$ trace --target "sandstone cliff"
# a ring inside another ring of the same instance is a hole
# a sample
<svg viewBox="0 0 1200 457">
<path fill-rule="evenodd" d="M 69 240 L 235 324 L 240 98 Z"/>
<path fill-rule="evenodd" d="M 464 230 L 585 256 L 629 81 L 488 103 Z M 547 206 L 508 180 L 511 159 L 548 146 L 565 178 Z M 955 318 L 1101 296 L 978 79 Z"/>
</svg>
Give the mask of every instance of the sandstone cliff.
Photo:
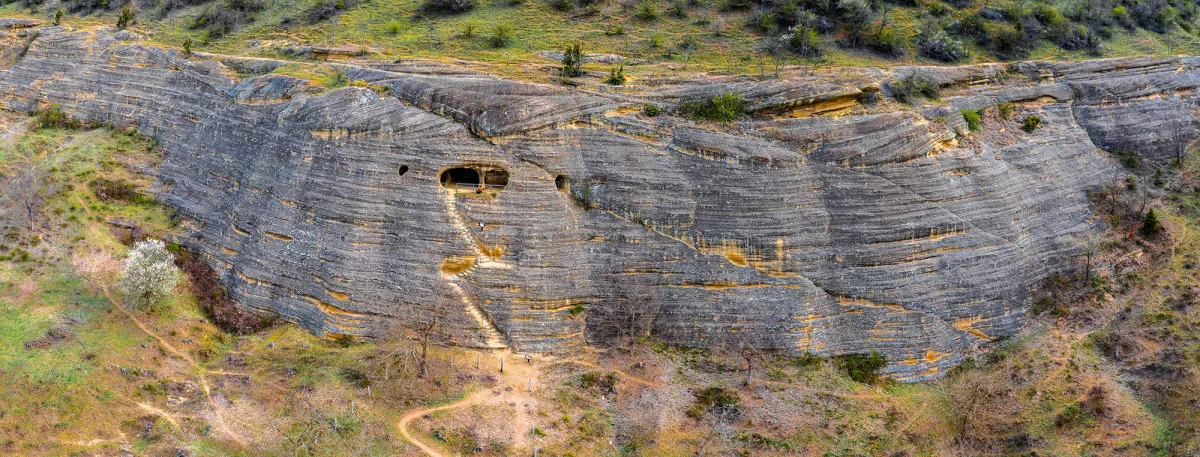
<svg viewBox="0 0 1200 457">
<path fill-rule="evenodd" d="M 576 89 L 507 81 L 468 72 L 430 72 L 401 64 L 345 65 L 347 77 L 391 90 L 349 87 L 323 92 L 294 77 L 268 73 L 279 61 L 212 56 L 185 58 L 177 51 L 139 44 L 135 35 L 111 30 L 81 31 L 47 27 L 0 32 L 0 107 L 29 112 L 55 103 L 80 120 L 132 127 L 159 140 L 166 155 L 157 173 L 160 199 L 178 209 L 191 246 L 207 255 L 240 305 L 280 315 L 318 333 L 381 336 L 418 313 L 441 312 L 454 329 L 457 344 L 535 351 L 565 351 L 598 336 L 597 309 L 635 308 L 656 339 L 687 346 L 746 345 L 831 355 L 880 350 L 892 363 L 886 370 L 901 379 L 922 380 L 955 365 L 980 344 L 1011 335 L 1023 325 L 1030 284 L 1069 266 L 1083 239 L 1103 227 L 1094 217 L 1087 193 L 1118 178 L 1119 168 L 1104 150 L 1133 149 L 1150 160 L 1169 161 L 1171 131 L 1192 128 L 1193 90 L 1200 82 L 1196 59 L 1130 59 L 945 68 L 910 67 L 760 81 L 748 79 L 677 80 L 640 88 L 587 87 Z M 720 92 L 744 93 L 755 116 L 729 126 L 699 124 L 667 114 L 651 118 L 636 113 L 647 102 L 671 109 L 684 99 Z M 886 103 L 871 109 L 854 109 L 860 95 L 907 75 L 922 75 L 956 93 L 917 109 Z M 1016 102 L 1015 120 L 968 135 L 959 109 L 991 106 Z M 442 181 L 471 182 L 472 172 L 497 185 L 480 194 Z M 1026 115 L 1039 115 L 1043 127 L 1028 134 L 1017 127 Z"/>
</svg>

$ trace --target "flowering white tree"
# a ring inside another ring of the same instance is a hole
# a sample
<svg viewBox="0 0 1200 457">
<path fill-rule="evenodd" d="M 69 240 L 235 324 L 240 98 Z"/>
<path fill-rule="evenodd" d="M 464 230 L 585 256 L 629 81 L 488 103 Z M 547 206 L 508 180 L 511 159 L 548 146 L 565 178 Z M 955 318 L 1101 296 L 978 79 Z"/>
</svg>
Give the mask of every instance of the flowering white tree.
<svg viewBox="0 0 1200 457">
<path fill-rule="evenodd" d="M 147 308 L 169 293 L 179 284 L 181 277 L 180 272 L 173 262 L 173 256 L 166 248 L 161 240 L 149 239 L 137 243 L 127 257 L 122 271 L 120 287 L 126 298 L 126 303 L 135 308 L 143 309 Z"/>
</svg>

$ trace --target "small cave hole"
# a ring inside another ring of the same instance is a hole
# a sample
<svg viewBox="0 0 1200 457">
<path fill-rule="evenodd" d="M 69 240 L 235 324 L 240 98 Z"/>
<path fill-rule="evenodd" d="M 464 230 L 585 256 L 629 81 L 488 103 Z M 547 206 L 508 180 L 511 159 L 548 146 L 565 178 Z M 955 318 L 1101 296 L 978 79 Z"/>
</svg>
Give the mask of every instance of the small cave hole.
<svg viewBox="0 0 1200 457">
<path fill-rule="evenodd" d="M 568 192 L 570 191 L 570 181 L 568 177 L 564 175 L 558 175 L 555 179 L 555 186 L 559 191 Z"/>
<path fill-rule="evenodd" d="M 398 175 L 401 176 L 405 175 L 409 170 L 409 166 L 405 165 L 400 165 L 399 169 L 398 170 Z"/>
</svg>

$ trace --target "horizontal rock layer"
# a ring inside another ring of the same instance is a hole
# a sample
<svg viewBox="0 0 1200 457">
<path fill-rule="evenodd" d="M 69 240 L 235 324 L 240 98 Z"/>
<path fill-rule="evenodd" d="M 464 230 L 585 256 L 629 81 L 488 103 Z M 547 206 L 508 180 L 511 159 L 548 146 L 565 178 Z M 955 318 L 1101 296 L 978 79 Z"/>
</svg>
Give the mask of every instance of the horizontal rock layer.
<svg viewBox="0 0 1200 457">
<path fill-rule="evenodd" d="M 668 343 L 698 347 L 745 346 L 833 355 L 880 350 L 891 363 L 886 371 L 906 381 L 938 376 L 981 344 L 1011 335 L 1023 325 L 1031 283 L 1069 266 L 1083 239 L 1099 230 L 1087 194 L 1118 173 L 1104 149 L 1134 148 L 1152 160 L 1168 160 L 1172 131 L 1191 128 L 1196 70 L 1191 59 L 1129 59 L 1060 64 L 904 69 L 862 72 L 846 83 L 815 75 L 792 80 L 687 82 L 640 89 L 584 91 L 501 80 L 475 74 L 403 73 L 403 66 L 346 67 L 349 76 L 372 84 L 320 93 L 303 81 L 281 75 L 241 77 L 227 66 L 275 69 L 271 62 L 208 56 L 185 59 L 179 52 L 142 45 L 129 33 L 41 28 L 33 39 L 0 36 L 0 47 L 28 46 L 0 64 L 0 106 L 28 112 L 56 103 L 80 120 L 130 126 L 159 140 L 165 155 L 157 173 L 160 199 L 180 210 L 188 244 L 204 253 L 242 306 L 280 315 L 317 333 L 384 336 L 420 315 L 442 315 L 459 344 L 533 351 L 565 351 L 608 333 L 605 309 L 632 309 L 653 336 Z M 939 83 L 962 88 L 942 106 L 835 117 L 806 117 L 833 102 L 842 112 L 847 100 L 892 78 L 922 73 Z M 754 110 L 775 115 L 728 126 L 699 125 L 670 115 L 651 118 L 630 114 L 648 100 L 672 106 L 697 94 L 741 92 Z M 1019 119 L 967 136 L 958 108 L 988 106 L 1015 101 L 1020 115 L 1039 115 L 1044 126 L 1031 134 L 1019 131 Z M 496 193 L 450 193 L 438 181 L 452 167 L 505 170 L 508 185 Z"/>
</svg>

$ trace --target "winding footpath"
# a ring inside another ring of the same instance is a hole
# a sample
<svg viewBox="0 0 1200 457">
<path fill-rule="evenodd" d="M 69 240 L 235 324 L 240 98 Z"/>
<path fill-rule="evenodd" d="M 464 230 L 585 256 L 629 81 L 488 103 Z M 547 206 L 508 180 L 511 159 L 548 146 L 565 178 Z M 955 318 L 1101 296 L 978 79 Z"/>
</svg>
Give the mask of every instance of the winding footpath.
<svg viewBox="0 0 1200 457">
<path fill-rule="evenodd" d="M 532 394 L 521 387 L 526 379 L 537 379 L 538 369 L 533 365 L 528 365 L 520 362 L 510 363 L 506 365 L 506 371 L 500 375 L 498 386 L 514 386 L 513 390 L 507 396 L 489 389 L 485 389 L 472 393 L 461 400 L 443 405 L 412 410 L 404 415 L 398 422 L 397 426 L 402 436 L 429 457 L 443 457 L 443 455 L 429 443 L 421 441 L 409 428 L 414 421 L 427 415 L 443 411 L 450 411 L 483 404 L 505 404 L 514 402 L 519 405 L 532 402 Z M 543 366 L 548 367 L 558 365 L 569 364 L 618 373 L 622 380 L 649 387 L 661 387 L 660 383 L 631 375 L 623 371 L 606 368 L 594 363 L 576 359 L 550 361 Z M 523 437 L 532 425 L 525 408 L 517 406 L 517 419 L 513 421 L 514 437 Z M 512 354 L 506 352 L 500 357 L 506 357 Z M 519 441 L 513 444 L 518 447 L 523 444 Z"/>
</svg>

